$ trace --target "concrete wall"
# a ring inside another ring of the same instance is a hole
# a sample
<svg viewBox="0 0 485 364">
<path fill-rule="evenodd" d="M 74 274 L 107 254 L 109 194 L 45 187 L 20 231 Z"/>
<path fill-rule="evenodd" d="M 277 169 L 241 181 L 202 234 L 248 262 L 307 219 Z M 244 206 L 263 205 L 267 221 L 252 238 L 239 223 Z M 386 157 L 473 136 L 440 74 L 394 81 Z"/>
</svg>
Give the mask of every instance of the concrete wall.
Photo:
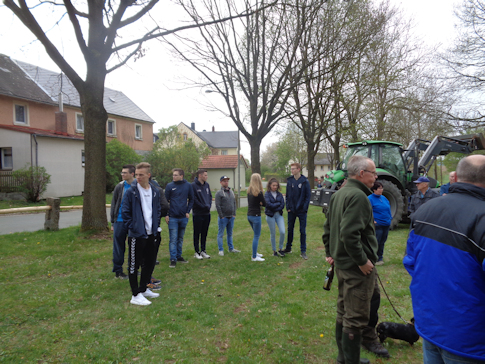
<svg viewBox="0 0 485 364">
<path fill-rule="evenodd" d="M 44 137 L 37 137 L 38 145 L 38 164 L 46 169 L 47 173 L 51 174 L 51 182 L 48 187 L 42 198 L 49 197 L 77 196 L 82 194 L 84 187 L 84 168 L 82 165 L 82 152 L 84 149 L 84 142 L 75 140 Z"/>
<path fill-rule="evenodd" d="M 0 148 L 12 148 L 12 154 L 13 170 L 14 170 L 30 166 L 31 160 L 31 136 L 30 134 L 13 131 L 4 129 L 0 129 Z"/>
</svg>

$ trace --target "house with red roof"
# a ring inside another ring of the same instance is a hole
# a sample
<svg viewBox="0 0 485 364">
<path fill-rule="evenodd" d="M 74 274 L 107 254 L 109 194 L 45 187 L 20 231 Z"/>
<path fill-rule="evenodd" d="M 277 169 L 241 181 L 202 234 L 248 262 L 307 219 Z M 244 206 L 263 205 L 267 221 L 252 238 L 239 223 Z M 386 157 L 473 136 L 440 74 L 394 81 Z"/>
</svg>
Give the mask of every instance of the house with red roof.
<svg viewBox="0 0 485 364">
<path fill-rule="evenodd" d="M 42 166 L 51 176 L 51 181 L 43 197 L 57 197 L 81 195 L 84 189 L 84 122 L 80 106 L 79 94 L 71 83 L 64 75 L 23 62 L 17 61 L 0 54 L 0 193 L 5 186 L 12 171 L 29 166 Z M 104 105 L 108 113 L 106 124 L 106 141 L 117 139 L 121 142 L 128 145 L 141 155 L 148 153 L 153 147 L 153 127 L 154 121 L 126 96 L 122 92 L 105 88 Z"/>
<path fill-rule="evenodd" d="M 194 122 L 190 127 L 181 122 L 177 127 L 183 141 L 190 139 L 197 145 L 205 143 L 210 149 L 212 153 L 202 161 L 199 167 L 208 171 L 208 182 L 212 189 L 216 189 L 220 188 L 220 177 L 224 175 L 230 178 L 229 186 L 237 190 L 238 175 L 239 176 L 241 189 L 245 189 L 245 171 L 249 168 L 243 156 L 238 154 L 239 135 L 238 131 L 216 131 L 214 127 L 209 131 L 196 131 Z"/>
</svg>

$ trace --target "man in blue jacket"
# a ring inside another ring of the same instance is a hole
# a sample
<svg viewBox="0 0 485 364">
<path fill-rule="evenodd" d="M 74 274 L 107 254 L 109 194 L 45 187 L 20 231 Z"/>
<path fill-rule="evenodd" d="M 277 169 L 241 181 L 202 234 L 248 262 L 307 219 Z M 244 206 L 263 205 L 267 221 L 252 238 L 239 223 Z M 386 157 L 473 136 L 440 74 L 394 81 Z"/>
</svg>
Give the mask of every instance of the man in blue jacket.
<svg viewBox="0 0 485 364">
<path fill-rule="evenodd" d="M 155 265 L 161 228 L 159 227 L 161 215 L 160 193 L 158 188 L 149 181 L 151 176 L 149 163 L 141 163 L 136 166 L 135 175 L 136 179 L 132 184 L 130 188 L 126 191 L 122 206 L 122 215 L 123 221 L 128 230 L 129 243 L 128 266 L 128 274 L 132 295 L 131 303 L 137 305 L 148 305 L 152 303 L 145 298 L 154 298 L 160 296 L 146 287 L 150 280 Z M 138 285 L 138 268 L 142 266 L 141 273 L 140 282 Z"/>
<path fill-rule="evenodd" d="M 197 259 L 209 259 L 210 257 L 206 252 L 206 240 L 211 218 L 210 210 L 212 205 L 212 195 L 209 184 L 207 182 L 208 175 L 206 170 L 202 169 L 196 172 L 196 176 L 192 185 L 194 195 L 193 216 L 193 227 L 194 231 L 193 234 L 195 255 L 193 256 Z M 199 239 L 200 241 L 200 250 L 199 247 Z"/>
<path fill-rule="evenodd" d="M 409 235 L 406 254 L 402 262 L 412 278 L 410 286 L 412 298 L 416 332 L 423 338 L 423 358 L 425 364 L 444 363 L 485 363 L 485 167 L 485 155 L 472 155 L 461 160 L 456 168 L 457 182 L 451 185 L 447 195 L 429 201 L 418 209 L 412 217 L 412 229 Z"/>
<path fill-rule="evenodd" d="M 298 163 L 294 163 L 290 165 L 292 175 L 287 179 L 286 200 L 286 206 L 288 214 L 288 235 L 286 248 L 283 252 L 287 253 L 291 253 L 292 249 L 292 244 L 294 236 L 294 226 L 297 217 L 299 219 L 300 227 L 300 239 L 301 257 L 306 260 L 308 258 L 306 254 L 306 227 L 307 213 L 311 196 L 311 190 L 309 182 L 307 178 L 301 174 L 301 165 Z"/>
<path fill-rule="evenodd" d="M 169 268 L 175 268 L 177 261 L 183 263 L 187 263 L 189 262 L 182 257 L 182 250 L 183 242 L 186 226 L 188 222 L 190 212 L 194 203 L 193 189 L 190 183 L 184 179 L 184 171 L 179 168 L 172 169 L 173 182 L 167 184 L 165 191 L 165 195 L 169 205 L 169 210 L 168 214 L 165 218 L 169 228 L 169 232 L 170 240 L 169 244 L 170 260 Z"/>
</svg>

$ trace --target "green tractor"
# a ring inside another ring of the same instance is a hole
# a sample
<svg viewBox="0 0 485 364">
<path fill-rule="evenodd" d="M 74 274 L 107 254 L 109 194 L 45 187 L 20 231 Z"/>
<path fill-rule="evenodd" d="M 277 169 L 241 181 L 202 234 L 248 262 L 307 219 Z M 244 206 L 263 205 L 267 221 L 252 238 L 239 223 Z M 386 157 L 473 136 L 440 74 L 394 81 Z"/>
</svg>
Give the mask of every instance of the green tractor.
<svg viewBox="0 0 485 364">
<path fill-rule="evenodd" d="M 426 175 L 434 162 L 439 155 L 445 155 L 451 152 L 457 152 L 468 154 L 476 150 L 485 149 L 485 140 L 482 134 L 475 134 L 452 137 L 437 136 L 431 141 L 418 139 L 411 142 L 407 149 L 403 149 L 400 143 L 385 141 L 372 141 L 368 140 L 344 145 L 346 152 L 342 161 L 337 165 L 337 169 L 326 174 L 322 189 L 313 190 L 310 204 L 323 207 L 324 214 L 330 201 L 331 195 L 339 189 L 347 177 L 346 167 L 349 159 L 355 155 L 365 156 L 373 160 L 375 164 L 379 182 L 383 184 L 384 190 L 383 195 L 389 200 L 393 218 L 390 228 L 394 228 L 403 218 L 407 218 L 409 197 L 416 189 L 414 181 L 422 175 Z M 438 187 L 437 181 L 430 177 L 430 188 Z"/>
</svg>

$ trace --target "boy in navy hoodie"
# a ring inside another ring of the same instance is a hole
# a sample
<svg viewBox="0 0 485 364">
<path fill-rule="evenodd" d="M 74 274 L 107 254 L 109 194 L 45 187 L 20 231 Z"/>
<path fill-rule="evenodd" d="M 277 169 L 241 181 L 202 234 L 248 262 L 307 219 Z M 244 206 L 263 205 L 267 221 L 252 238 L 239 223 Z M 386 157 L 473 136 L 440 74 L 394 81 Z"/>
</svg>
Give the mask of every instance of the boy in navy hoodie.
<svg viewBox="0 0 485 364">
<path fill-rule="evenodd" d="M 210 257 L 206 252 L 206 240 L 211 218 L 210 211 L 212 204 L 212 196 L 209 184 L 207 182 L 208 175 L 206 170 L 202 169 L 196 172 L 196 176 L 192 185 L 194 195 L 193 216 L 193 226 L 194 230 L 193 235 L 195 252 L 194 257 L 198 259 L 209 259 Z M 199 239 L 200 241 L 200 250 L 199 247 Z"/>
<path fill-rule="evenodd" d="M 309 182 L 307 178 L 301 174 L 301 166 L 298 162 L 291 164 L 291 171 L 292 175 L 287 179 L 286 200 L 286 206 L 288 214 L 288 235 L 286 248 L 283 252 L 287 253 L 291 253 L 294 234 L 294 226 L 297 217 L 300 223 L 300 235 L 301 257 L 306 260 L 308 258 L 306 254 L 306 227 L 307 213 L 311 196 L 311 190 Z"/>
<path fill-rule="evenodd" d="M 169 210 L 168 214 L 165 218 L 169 228 L 169 232 L 170 240 L 169 244 L 170 260 L 169 268 L 175 268 L 177 261 L 183 263 L 187 263 L 189 262 L 182 257 L 182 252 L 183 240 L 187 223 L 189 218 L 189 212 L 191 211 L 194 201 L 193 189 L 190 183 L 184 179 L 184 171 L 179 168 L 172 169 L 173 182 L 167 184 L 165 191 L 165 195 L 169 205 Z"/>
</svg>

